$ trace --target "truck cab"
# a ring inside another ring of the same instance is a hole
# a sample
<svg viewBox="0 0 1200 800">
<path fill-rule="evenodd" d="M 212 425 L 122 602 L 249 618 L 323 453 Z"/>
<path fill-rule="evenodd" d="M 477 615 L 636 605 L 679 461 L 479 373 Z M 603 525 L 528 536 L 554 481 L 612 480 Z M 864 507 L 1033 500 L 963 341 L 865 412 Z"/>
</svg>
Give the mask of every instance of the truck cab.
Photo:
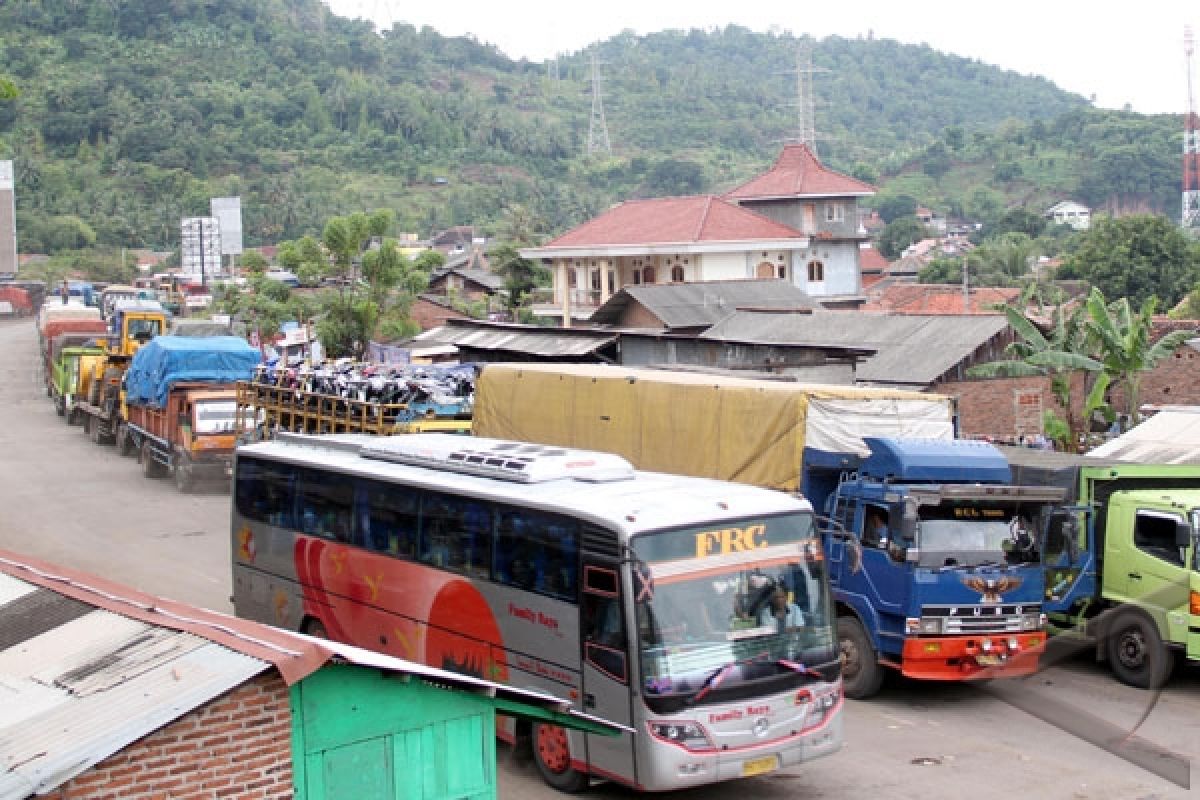
<svg viewBox="0 0 1200 800">
<path fill-rule="evenodd" d="M 879 689 L 885 666 L 916 679 L 963 680 L 1032 674 L 1045 644 L 1042 574 L 1036 551 L 1042 528 L 1065 494 L 1060 488 L 1012 485 L 1007 460 L 990 444 L 966 441 L 863 437 L 870 454 L 865 457 L 805 451 L 804 494 L 825 512 L 822 534 L 839 616 L 839 636 L 845 664 L 843 676 L 848 697 L 867 697 Z"/>
</svg>

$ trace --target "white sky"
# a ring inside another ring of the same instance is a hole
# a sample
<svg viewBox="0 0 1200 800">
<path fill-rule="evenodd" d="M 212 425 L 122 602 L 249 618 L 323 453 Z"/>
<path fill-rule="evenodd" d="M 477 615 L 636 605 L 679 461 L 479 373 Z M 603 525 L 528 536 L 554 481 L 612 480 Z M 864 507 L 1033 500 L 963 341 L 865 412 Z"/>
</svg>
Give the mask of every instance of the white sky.
<svg viewBox="0 0 1200 800">
<path fill-rule="evenodd" d="M 830 35 L 852 38 L 873 33 L 876 38 L 919 44 L 1021 73 L 1045 76 L 1062 89 L 1094 98 L 1098 107 L 1120 109 L 1127 103 L 1138 113 L 1184 113 L 1188 104 L 1188 69 L 1183 44 L 1184 26 L 1190 24 L 1200 32 L 1200 5 L 1191 0 L 1143 0 L 1133 3 L 1038 0 L 926 0 L 922 3 L 893 0 L 851 0 L 847 2 L 792 2 L 781 0 L 561 0 L 323 0 L 337 15 L 368 18 L 387 28 L 392 20 L 430 27 L 447 36 L 473 35 L 481 42 L 496 44 L 509 57 L 542 61 L 558 52 L 573 52 L 627 29 L 643 34 L 669 29 L 705 28 L 735 24 L 763 33 L 771 28 L 820 39 Z M 1200 85 L 1195 78 L 1200 55 L 1192 58 L 1193 92 L 1200 107 Z"/>
</svg>

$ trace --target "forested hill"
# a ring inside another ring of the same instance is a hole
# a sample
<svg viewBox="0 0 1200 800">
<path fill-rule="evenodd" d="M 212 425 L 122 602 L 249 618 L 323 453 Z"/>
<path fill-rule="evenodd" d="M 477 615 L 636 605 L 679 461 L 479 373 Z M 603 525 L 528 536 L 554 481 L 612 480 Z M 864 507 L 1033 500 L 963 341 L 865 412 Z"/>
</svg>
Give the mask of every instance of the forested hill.
<svg viewBox="0 0 1200 800">
<path fill-rule="evenodd" d="M 315 231 L 332 215 L 382 207 L 395 208 L 400 229 L 422 233 L 456 224 L 475 224 L 494 234 L 517 204 L 544 233 L 557 232 L 621 198 L 722 190 L 762 170 L 796 131 L 797 39 L 736 29 L 617 36 L 596 44 L 612 157 L 586 157 L 591 104 L 591 52 L 568 54 L 557 67 L 510 60 L 491 46 L 401 25 L 379 36 L 368 23 L 333 17 L 318 0 L 5 0 L 0 6 L 0 70 L 20 86 L 19 100 L 0 104 L 0 157 L 16 160 L 21 250 L 51 252 L 94 245 L 175 247 L 180 217 L 207 213 L 210 196 L 242 196 L 247 244 L 269 243 Z M 820 155 L 832 167 L 887 186 L 893 176 L 925 202 L 967 207 L 981 179 L 999 194 L 994 203 L 1089 192 L 1103 202 L 1128 190 L 1135 204 L 1156 207 L 1179 195 L 1165 164 L 1178 164 L 1178 120 L 1091 111 L 1086 101 L 1045 81 L 894 41 L 830 38 L 810 43 Z M 1083 145 L 1097 125 L 1109 133 L 1101 148 L 1118 149 L 1135 170 L 1146 157 L 1163 162 L 1160 172 L 1142 170 L 1143 185 L 1114 190 L 1096 165 L 1080 167 Z M 1001 186 L 990 184 L 1001 158 L 1007 165 Z M 985 171 L 956 185 L 963 169 Z"/>
</svg>

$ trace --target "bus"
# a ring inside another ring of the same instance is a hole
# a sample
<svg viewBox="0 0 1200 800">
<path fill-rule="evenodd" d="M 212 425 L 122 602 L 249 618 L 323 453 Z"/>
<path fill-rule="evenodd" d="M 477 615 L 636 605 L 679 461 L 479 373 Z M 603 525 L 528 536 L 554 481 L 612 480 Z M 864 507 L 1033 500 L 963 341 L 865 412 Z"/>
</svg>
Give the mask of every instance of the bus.
<svg viewBox="0 0 1200 800">
<path fill-rule="evenodd" d="M 318 435 L 279 433 L 274 440 L 243 445 L 236 453 L 231 525 L 233 602 L 238 616 L 561 697 L 580 711 L 625 727 L 618 738 L 582 733 L 543 723 L 500 722 L 497 733 L 503 740 L 532 745 L 534 762 L 548 785 L 577 792 L 597 778 L 648 791 L 675 789 L 771 772 L 835 752 L 841 747 L 843 694 L 828 575 L 810 504 L 796 496 L 736 483 L 637 471 L 613 454 L 441 433 L 380 437 L 354 433 Z"/>
</svg>

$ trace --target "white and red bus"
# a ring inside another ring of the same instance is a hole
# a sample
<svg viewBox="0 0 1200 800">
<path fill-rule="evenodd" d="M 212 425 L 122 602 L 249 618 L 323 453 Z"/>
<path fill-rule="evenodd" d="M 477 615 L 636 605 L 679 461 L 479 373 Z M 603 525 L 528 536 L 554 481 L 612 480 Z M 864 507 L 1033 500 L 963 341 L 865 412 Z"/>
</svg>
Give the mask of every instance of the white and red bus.
<svg viewBox="0 0 1200 800">
<path fill-rule="evenodd" d="M 608 779 L 642 790 L 667 790 L 770 772 L 834 752 L 842 743 L 840 663 L 827 575 L 810 505 L 794 496 L 739 484 L 637 471 L 616 455 L 436 433 L 381 438 L 355 434 L 312 436 L 281 434 L 274 440 L 242 446 L 237 452 L 232 520 L 233 600 L 239 616 L 383 651 L 397 656 L 568 698 L 578 710 L 630 728 L 620 737 L 598 736 L 541 724 L 503 722 L 502 738 L 530 737 L 538 768 L 549 784 L 570 792 L 583 789 L 592 778 Z"/>
</svg>

